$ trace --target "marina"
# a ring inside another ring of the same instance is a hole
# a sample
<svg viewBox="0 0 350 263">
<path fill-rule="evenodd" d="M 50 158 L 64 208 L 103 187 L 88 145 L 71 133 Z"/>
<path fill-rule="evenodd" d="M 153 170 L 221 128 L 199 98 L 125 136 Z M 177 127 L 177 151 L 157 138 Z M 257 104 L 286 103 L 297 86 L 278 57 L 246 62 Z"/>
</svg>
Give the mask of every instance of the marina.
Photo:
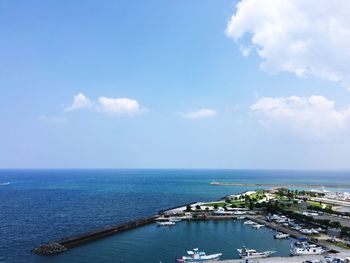
<svg viewBox="0 0 350 263">
<path fill-rule="evenodd" d="M 169 263 L 187 254 L 187 251 L 197 247 L 208 255 L 223 253 L 219 260 L 240 259 L 237 249 L 245 246 L 259 251 L 276 250 L 276 256 L 289 256 L 290 244 L 291 240 L 276 240 L 272 237 L 276 232 L 268 228 L 257 230 L 245 225 L 239 220 L 225 219 L 227 220 L 183 220 L 179 222 L 173 227 L 159 227 L 155 224 L 146 225 L 133 230 L 127 231 L 102 239 L 97 242 L 87 243 L 85 245 L 74 248 L 50 258 L 52 262 L 58 262 L 64 259 L 73 258 L 82 250 L 87 250 L 95 248 L 95 254 L 91 255 L 92 260 L 96 259 L 112 250 L 117 254 L 132 248 L 132 252 L 124 255 L 122 259 L 118 259 L 118 262 L 125 263 L 157 262 Z M 144 253 L 148 251 L 152 251 L 152 253 Z"/>
<path fill-rule="evenodd" d="M 192 203 L 187 205 L 175 207 L 168 210 L 162 210 L 156 215 L 104 229 L 44 244 L 34 249 L 33 252 L 40 255 L 54 255 L 66 251 L 71 248 L 99 239 L 116 234 L 148 225 L 155 225 L 159 227 L 177 227 L 185 224 L 199 224 L 202 222 L 210 222 L 206 224 L 222 222 L 241 226 L 240 231 L 246 232 L 252 230 L 259 234 L 258 240 L 261 240 L 261 233 L 268 231 L 273 231 L 269 235 L 276 242 L 283 242 L 288 243 L 292 247 L 283 250 L 279 249 L 273 250 L 263 250 L 259 251 L 255 249 L 257 244 L 254 244 L 254 248 L 247 248 L 246 244 L 250 245 L 250 241 L 241 238 L 235 244 L 240 244 L 242 248 L 236 248 L 237 254 L 232 257 L 239 257 L 243 259 L 267 258 L 275 254 L 286 253 L 293 256 L 314 255 L 324 254 L 329 251 L 334 253 L 339 251 L 327 249 L 327 245 L 324 241 L 313 242 L 311 245 L 303 236 L 308 229 L 293 229 L 286 227 L 291 220 L 284 216 L 270 215 L 265 218 L 264 216 L 251 212 L 247 215 L 247 211 L 238 210 L 240 213 L 229 211 L 221 207 L 215 209 L 203 216 L 198 217 L 195 212 L 191 213 L 185 211 L 193 211 L 192 206 L 197 210 L 205 209 L 209 210 L 205 203 Z M 188 255 L 178 258 L 177 262 L 197 262 L 218 260 L 224 253 L 208 254 L 195 249 L 187 252 Z M 297 238 L 297 241 L 289 240 L 290 237 Z M 318 231 L 314 230 L 310 234 L 318 233 Z M 249 194 L 256 195 L 254 191 Z M 234 233 L 239 234 L 236 230 Z"/>
</svg>

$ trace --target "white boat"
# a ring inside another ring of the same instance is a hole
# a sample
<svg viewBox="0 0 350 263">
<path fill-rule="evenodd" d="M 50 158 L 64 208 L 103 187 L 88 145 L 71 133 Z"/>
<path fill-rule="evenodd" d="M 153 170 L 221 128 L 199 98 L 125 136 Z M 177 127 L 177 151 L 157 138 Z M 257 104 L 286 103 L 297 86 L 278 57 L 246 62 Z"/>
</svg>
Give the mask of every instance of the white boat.
<svg viewBox="0 0 350 263">
<path fill-rule="evenodd" d="M 269 251 L 257 252 L 256 250 L 252 249 L 247 249 L 244 245 L 242 249 L 237 249 L 238 252 L 241 258 L 247 259 L 256 258 L 265 258 L 271 256 L 276 251 Z"/>
<path fill-rule="evenodd" d="M 259 224 L 253 224 L 252 227 L 258 229 L 265 227 L 265 225 Z"/>
<path fill-rule="evenodd" d="M 172 222 L 180 222 L 181 220 L 181 218 L 177 217 L 176 217 L 169 218 L 169 221 Z"/>
<path fill-rule="evenodd" d="M 325 249 L 320 246 L 314 245 L 315 244 L 310 244 L 306 241 L 300 241 L 300 240 L 291 244 L 291 249 L 290 251 L 291 255 L 295 256 L 306 255 L 317 255 L 322 254 L 327 252 Z"/>
<path fill-rule="evenodd" d="M 236 215 L 242 215 L 246 214 L 246 211 L 234 211 L 233 214 Z"/>
<path fill-rule="evenodd" d="M 181 258 L 177 259 L 177 262 L 187 263 L 188 262 L 209 262 L 218 261 L 222 255 L 222 253 L 218 253 L 214 254 L 206 255 L 206 253 L 198 250 L 198 248 L 196 248 L 191 251 L 187 251 L 187 256 L 182 256 Z"/>
<path fill-rule="evenodd" d="M 242 224 L 247 225 L 251 225 L 255 224 L 255 222 L 250 220 L 246 221 Z"/>
<path fill-rule="evenodd" d="M 157 225 L 160 226 L 173 226 L 177 223 L 170 221 L 157 221 Z"/>
<path fill-rule="evenodd" d="M 289 234 L 285 234 L 280 232 L 275 235 L 274 236 L 275 239 L 286 239 L 290 237 L 290 235 Z"/>
<path fill-rule="evenodd" d="M 239 220 L 244 220 L 245 218 L 245 216 L 240 216 L 236 218 Z"/>
<path fill-rule="evenodd" d="M 309 229 L 300 229 L 299 232 L 303 234 L 309 235 L 313 234 L 313 231 Z"/>
<path fill-rule="evenodd" d="M 213 212 L 214 215 L 231 215 L 234 213 L 231 211 L 227 211 L 222 207 L 220 207 L 214 211 Z"/>
</svg>

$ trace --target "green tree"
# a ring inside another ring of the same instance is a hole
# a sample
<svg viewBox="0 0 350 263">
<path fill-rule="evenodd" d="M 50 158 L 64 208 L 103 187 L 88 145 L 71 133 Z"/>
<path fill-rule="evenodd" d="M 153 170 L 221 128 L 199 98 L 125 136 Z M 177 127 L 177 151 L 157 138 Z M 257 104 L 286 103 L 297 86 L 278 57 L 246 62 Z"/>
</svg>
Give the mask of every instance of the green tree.
<svg viewBox="0 0 350 263">
<path fill-rule="evenodd" d="M 336 221 L 332 221 L 331 223 L 330 221 L 330 227 L 335 228 L 341 228 L 342 226 L 340 222 Z"/>
</svg>

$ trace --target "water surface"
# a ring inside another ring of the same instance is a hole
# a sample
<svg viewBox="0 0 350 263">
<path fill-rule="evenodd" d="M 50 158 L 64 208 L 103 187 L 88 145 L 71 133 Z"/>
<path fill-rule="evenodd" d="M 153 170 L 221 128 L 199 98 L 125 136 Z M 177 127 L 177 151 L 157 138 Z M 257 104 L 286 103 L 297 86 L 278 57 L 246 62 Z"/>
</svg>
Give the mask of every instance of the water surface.
<svg viewBox="0 0 350 263">
<path fill-rule="evenodd" d="M 55 240 L 68 236 L 73 235 L 157 213 L 159 210 L 178 205 L 195 201 L 208 201 L 217 199 L 230 194 L 255 189 L 251 187 L 215 187 L 208 184 L 213 180 L 231 182 L 262 183 L 311 183 L 316 184 L 349 183 L 350 173 L 346 171 L 268 171 L 246 170 L 0 170 L 0 262 L 98 262 L 117 262 L 111 259 L 118 256 L 120 260 L 135 250 L 133 235 L 126 237 L 131 238 L 117 242 L 125 242 L 131 246 L 123 246 L 124 255 L 117 254 L 121 251 L 114 249 L 114 238 L 119 241 L 124 235 L 114 236 L 109 247 L 104 240 L 74 249 L 61 256 L 50 258 L 37 256 L 30 253 L 31 248 L 49 240 Z M 153 259 L 158 260 L 157 248 L 151 246 L 139 252 L 144 255 L 154 255 Z M 162 237 L 162 244 L 171 243 L 172 233 L 176 228 Z M 179 247 L 172 243 L 174 253 L 184 253 L 184 246 Z M 209 239 L 205 240 L 198 238 L 206 250 L 211 251 L 220 247 L 211 248 L 205 244 Z M 142 239 L 142 232 L 152 228 L 146 228 L 139 233 L 135 231 L 135 238 Z M 147 239 L 142 241 L 146 244 L 152 244 L 152 240 Z M 242 231 L 237 228 L 238 232 L 232 231 L 233 235 L 239 235 Z M 153 235 L 159 233 L 158 228 Z M 191 244 L 185 243 L 191 249 Z"/>
</svg>

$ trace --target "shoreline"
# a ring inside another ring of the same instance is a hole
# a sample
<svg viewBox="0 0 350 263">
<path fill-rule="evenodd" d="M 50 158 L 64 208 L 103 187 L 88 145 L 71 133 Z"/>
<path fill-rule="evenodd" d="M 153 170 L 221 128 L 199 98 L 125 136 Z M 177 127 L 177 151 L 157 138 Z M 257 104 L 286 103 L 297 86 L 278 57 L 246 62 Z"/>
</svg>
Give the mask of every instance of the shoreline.
<svg viewBox="0 0 350 263">
<path fill-rule="evenodd" d="M 332 184 L 328 185 L 310 184 L 283 184 L 263 183 L 239 183 L 221 182 L 212 182 L 208 183 L 213 186 L 225 186 L 246 187 L 262 187 L 283 188 L 336 188 L 334 189 L 341 188 L 339 189 L 346 188 L 350 188 L 350 184 L 346 185 L 342 184 L 343 185 Z"/>
</svg>

